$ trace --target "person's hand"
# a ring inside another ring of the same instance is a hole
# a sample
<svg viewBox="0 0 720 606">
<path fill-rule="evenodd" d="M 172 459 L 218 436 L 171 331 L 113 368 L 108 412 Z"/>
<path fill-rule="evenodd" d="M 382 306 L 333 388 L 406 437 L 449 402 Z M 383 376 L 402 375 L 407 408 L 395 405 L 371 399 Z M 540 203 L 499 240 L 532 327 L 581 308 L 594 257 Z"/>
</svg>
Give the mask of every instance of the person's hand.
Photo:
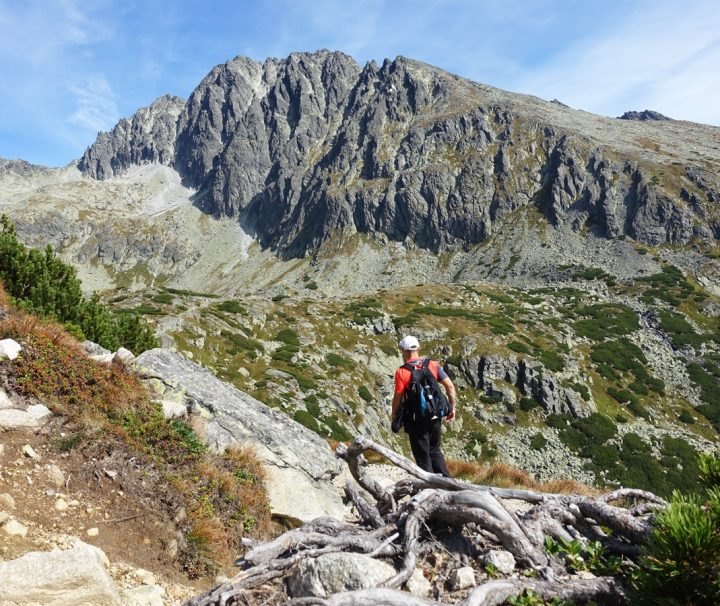
<svg viewBox="0 0 720 606">
<path fill-rule="evenodd" d="M 448 421 L 452 421 L 455 417 L 455 410 L 453 407 L 445 418 L 447 422 Z"/>
</svg>

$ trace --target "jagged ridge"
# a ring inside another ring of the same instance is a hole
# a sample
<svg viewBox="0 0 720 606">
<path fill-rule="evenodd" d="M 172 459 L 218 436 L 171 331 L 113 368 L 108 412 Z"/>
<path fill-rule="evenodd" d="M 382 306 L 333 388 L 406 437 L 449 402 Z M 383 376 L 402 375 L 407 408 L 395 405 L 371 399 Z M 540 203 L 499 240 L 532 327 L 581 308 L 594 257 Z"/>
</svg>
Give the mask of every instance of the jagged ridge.
<svg viewBox="0 0 720 606">
<path fill-rule="evenodd" d="M 159 162 L 174 166 L 187 182 L 200 189 L 203 208 L 214 215 L 236 216 L 253 229 L 261 243 L 291 257 L 313 252 L 330 240 L 340 243 L 357 231 L 401 241 L 408 239 L 435 252 L 465 249 L 488 238 L 518 209 L 536 206 L 553 225 L 569 224 L 577 231 L 590 228 L 603 237 L 630 236 L 646 244 L 686 243 L 695 237 L 708 241 L 720 238 L 720 183 L 713 168 L 720 164 L 720 129 L 673 121 L 641 122 L 602 118 L 535 98 L 511 94 L 462 79 L 430 66 L 402 57 L 379 66 L 372 61 L 361 69 L 353 59 L 339 52 L 319 51 L 259 62 L 240 57 L 213 69 L 181 108 L 181 99 L 164 97 L 99 137 L 83 158 L 79 167 L 94 178 L 107 178 L 135 163 Z"/>
</svg>

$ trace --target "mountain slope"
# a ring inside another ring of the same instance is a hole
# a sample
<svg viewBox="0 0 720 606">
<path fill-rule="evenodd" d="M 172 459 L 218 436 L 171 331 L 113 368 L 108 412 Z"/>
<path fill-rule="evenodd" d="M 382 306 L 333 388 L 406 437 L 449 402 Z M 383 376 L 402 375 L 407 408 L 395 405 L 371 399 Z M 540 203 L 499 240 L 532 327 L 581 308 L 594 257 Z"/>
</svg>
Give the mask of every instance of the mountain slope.
<svg viewBox="0 0 720 606">
<path fill-rule="evenodd" d="M 168 127 L 161 138 L 164 154 L 152 153 L 143 137 L 103 135 L 87 151 L 79 168 L 97 179 L 109 176 L 107 165 L 123 169 L 131 162 L 159 161 L 174 166 L 187 182 L 200 190 L 198 204 L 215 215 L 237 217 L 254 231 L 261 243 L 289 257 L 313 253 L 330 240 L 341 243 L 357 232 L 413 243 L 436 252 L 462 250 L 485 241 L 520 209 L 536 208 L 552 226 L 569 225 L 576 233 L 588 227 L 603 237 L 629 236 L 646 244 L 687 243 L 694 238 L 713 243 L 720 237 L 720 180 L 720 128 L 673 121 L 639 122 L 599 117 L 528 96 L 512 94 L 465 80 L 403 56 L 379 66 L 372 62 L 361 68 L 347 55 L 323 51 L 259 63 L 240 57 L 213 69 L 192 94 L 178 117 L 172 158 Z M 130 123 L 145 123 L 144 132 L 154 129 L 153 116 L 172 116 L 180 100 L 174 100 L 172 111 L 162 108 L 136 115 Z"/>
</svg>

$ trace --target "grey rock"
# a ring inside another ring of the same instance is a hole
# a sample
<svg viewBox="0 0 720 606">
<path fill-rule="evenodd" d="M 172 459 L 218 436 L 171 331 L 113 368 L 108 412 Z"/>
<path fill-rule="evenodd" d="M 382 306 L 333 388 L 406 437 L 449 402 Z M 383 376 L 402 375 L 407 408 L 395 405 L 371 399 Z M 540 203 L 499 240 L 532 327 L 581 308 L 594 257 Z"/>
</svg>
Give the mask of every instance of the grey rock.
<svg viewBox="0 0 720 606">
<path fill-rule="evenodd" d="M 213 215 L 236 217 L 253 230 L 260 242 L 286 257 L 313 253 L 332 239 L 341 243 L 359 233 L 375 234 L 380 241 L 410 242 L 435 252 L 465 250 L 489 238 L 519 208 L 538 208 L 551 224 L 580 232 L 588 225 L 604 239 L 626 235 L 648 244 L 690 242 L 693 237 L 707 240 L 720 237 L 720 226 L 710 219 L 712 200 L 720 198 L 720 186 L 713 175 L 686 191 L 693 204 L 679 203 L 675 184 L 660 184 L 643 157 L 651 152 L 636 148 L 604 151 L 621 136 L 639 139 L 632 124 L 592 117 L 563 106 L 507 93 L 455 77 L 439 69 L 404 57 L 360 67 L 350 56 L 325 50 L 314 53 L 294 53 L 284 59 L 269 59 L 262 63 L 241 56 L 212 69 L 186 101 L 165 97 L 118 124 L 111 133 L 102 133 L 84 155 L 79 169 L 100 180 L 123 171 L 131 164 L 158 162 L 171 165 L 200 192 L 198 203 Z M 626 120 L 659 120 L 666 117 L 647 111 L 625 113 Z M 665 159 L 652 155 L 653 163 L 664 166 Z"/>
<path fill-rule="evenodd" d="M 28 406 L 26 410 L 10 408 L 4 409 L 0 409 L 0 428 L 8 430 L 11 429 L 34 429 L 43 426 L 47 420 L 51 416 L 51 412 L 46 406 L 41 404 Z"/>
<path fill-rule="evenodd" d="M 332 452 L 322 438 L 279 412 L 273 410 L 247 394 L 218 379 L 207 370 L 195 364 L 177 352 L 161 349 L 154 349 L 145 352 L 133 360 L 132 367 L 145 379 L 160 381 L 166 389 L 163 399 L 178 400 L 171 395 L 181 393 L 188 408 L 203 424 L 202 437 L 213 450 L 221 452 L 233 445 L 252 445 L 258 455 L 265 463 L 268 477 L 267 486 L 274 514 L 306 521 L 320 515 L 340 515 L 344 510 L 340 496 L 329 481 L 340 472 L 340 467 Z M 303 494 L 304 499 L 298 499 L 297 494 Z"/>
<path fill-rule="evenodd" d="M 107 355 L 112 353 L 111 351 L 90 340 L 85 340 L 82 344 L 83 348 L 88 355 Z"/>
<path fill-rule="evenodd" d="M 0 508 L 6 510 L 10 510 L 15 509 L 15 501 L 11 494 L 6 493 L 2 493 L 0 496 Z"/>
<path fill-rule="evenodd" d="M 539 361 L 528 359 L 519 361 L 513 356 L 504 357 L 496 355 L 488 355 L 461 360 L 460 370 L 465 380 L 473 386 L 483 390 L 486 395 L 499 396 L 511 403 L 515 402 L 515 393 L 506 386 L 498 386 L 495 381 L 503 381 L 517 387 L 524 396 L 536 399 L 549 413 L 567 413 L 577 417 L 586 416 L 597 409 L 593 401 L 585 402 L 576 391 L 562 386 L 553 372 L 547 370 Z"/>
<path fill-rule="evenodd" d="M 127 606 L 163 606 L 164 602 L 163 597 L 165 593 L 165 589 L 159 585 L 155 584 L 149 584 L 130 589 L 127 589 L 122 592 L 127 602 Z"/>
<path fill-rule="evenodd" d="M 450 577 L 450 582 L 453 590 L 457 591 L 471 588 L 476 586 L 474 568 L 467 566 L 454 569 Z"/>
<path fill-rule="evenodd" d="M 79 164 L 79 169 L 96 179 L 106 179 L 123 172 L 132 165 L 156 163 L 171 165 L 174 158 L 177 119 L 184 105 L 184 100 L 174 96 L 166 95 L 158 99 L 148 107 L 138 110 L 131 118 L 121 120 L 110 133 L 100 133 L 96 141 L 84 154 Z"/>
<path fill-rule="evenodd" d="M 396 574 L 395 569 L 390 565 L 376 559 L 358 553 L 329 553 L 314 559 L 305 559 L 300 562 L 287 581 L 288 591 L 292 597 L 307 597 L 311 596 L 322 597 L 335 593 L 375 587 Z"/>
<path fill-rule="evenodd" d="M 666 116 L 656 111 L 646 109 L 642 111 L 628 111 L 618 118 L 620 119 L 625 120 L 650 121 L 666 121 L 671 119 Z"/>
<path fill-rule="evenodd" d="M 15 360 L 21 351 L 22 349 L 21 345 L 12 339 L 7 338 L 0 340 L 0 359 L 7 358 L 10 360 Z"/>
<path fill-rule="evenodd" d="M 430 582 L 424 575 L 420 568 L 416 568 L 410 578 L 405 585 L 406 589 L 413 595 L 419 597 L 427 597 L 430 593 L 432 589 L 432 586 Z"/>
<path fill-rule="evenodd" d="M 485 554 L 483 560 L 486 565 L 491 565 L 499 572 L 503 574 L 508 575 L 514 572 L 516 563 L 514 557 L 510 552 L 503 550 L 491 550 Z"/>
<path fill-rule="evenodd" d="M 64 551 L 42 552 L 31 552 L 15 560 L 0 563 L 0 602 L 14 604 L 20 606 L 38 604 L 50 606 L 120 606 L 125 603 L 116 585 L 106 570 L 109 563 L 105 555 L 100 549 L 78 541 L 74 548 Z"/>
<path fill-rule="evenodd" d="M 65 475 L 62 471 L 57 465 L 52 464 L 47 467 L 46 473 L 48 478 L 52 484 L 56 489 L 60 489 L 65 486 Z"/>
<path fill-rule="evenodd" d="M 6 520 L 2 525 L 2 530 L 6 535 L 11 536 L 26 537 L 29 530 L 27 526 L 16 520 L 11 518 Z M 2 579 L 2 575 L 0 571 L 0 579 Z M 2 586 L 0 583 L 0 587 Z"/>
</svg>

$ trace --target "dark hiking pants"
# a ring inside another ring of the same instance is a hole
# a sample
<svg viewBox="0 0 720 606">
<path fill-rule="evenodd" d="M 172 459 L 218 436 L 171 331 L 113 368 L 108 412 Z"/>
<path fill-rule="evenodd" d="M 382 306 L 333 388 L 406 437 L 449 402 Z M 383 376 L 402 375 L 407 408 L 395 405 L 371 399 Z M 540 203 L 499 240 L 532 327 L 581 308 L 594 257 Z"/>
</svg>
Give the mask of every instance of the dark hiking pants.
<svg viewBox="0 0 720 606">
<path fill-rule="evenodd" d="M 440 449 L 441 429 L 441 420 L 437 420 L 414 427 L 408 429 L 410 444 L 413 455 L 418 466 L 422 469 L 431 473 L 439 473 L 446 477 L 451 477 L 446 465 L 444 457 Z"/>
</svg>

